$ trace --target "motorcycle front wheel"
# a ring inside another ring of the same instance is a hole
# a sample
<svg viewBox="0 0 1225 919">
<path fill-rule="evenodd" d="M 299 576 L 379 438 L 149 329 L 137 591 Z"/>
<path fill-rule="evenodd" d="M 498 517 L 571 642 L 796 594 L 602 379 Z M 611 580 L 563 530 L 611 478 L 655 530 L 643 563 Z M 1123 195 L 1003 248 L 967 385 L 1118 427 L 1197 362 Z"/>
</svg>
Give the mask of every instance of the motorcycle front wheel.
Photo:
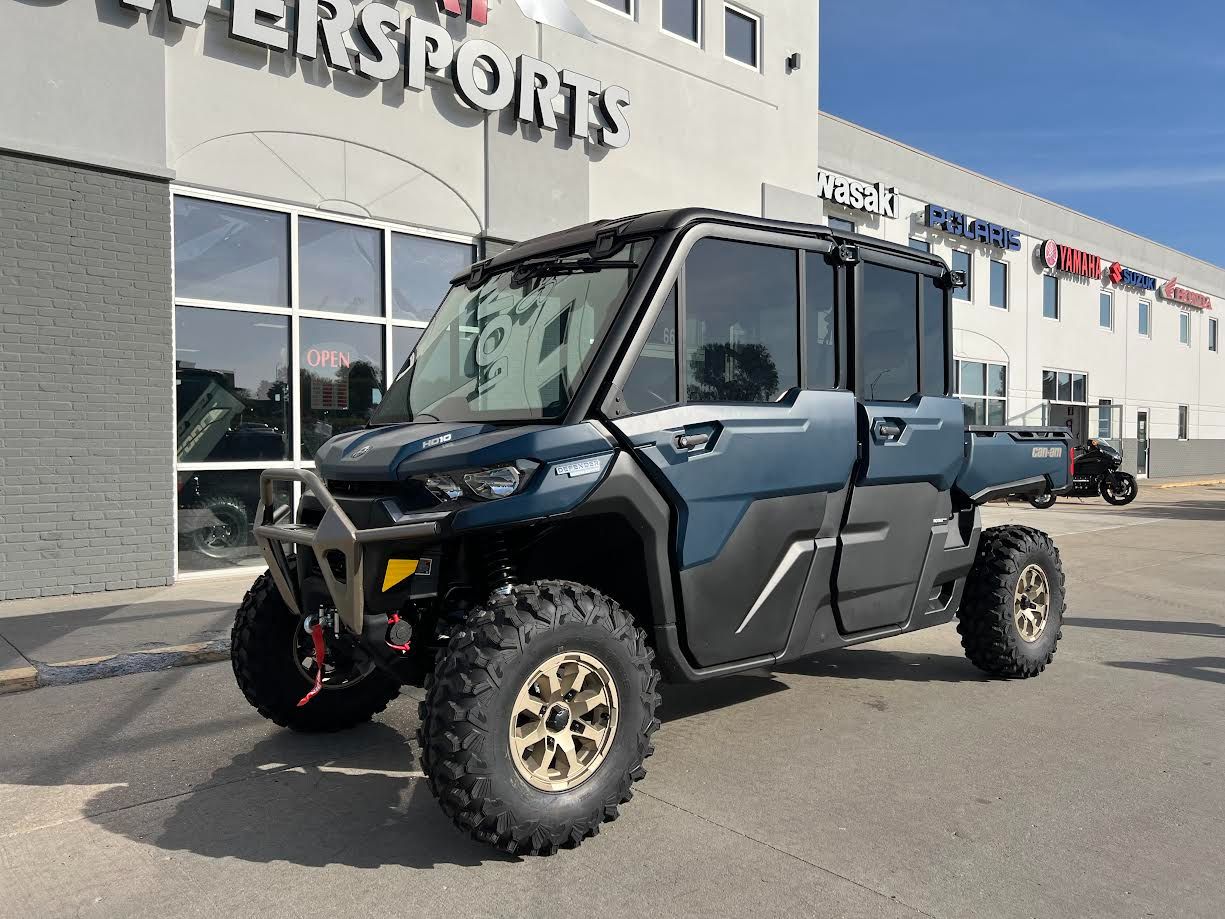
<svg viewBox="0 0 1225 919">
<path fill-rule="evenodd" d="M 1138 494 L 1138 485 L 1135 477 L 1127 473 L 1114 473 L 1103 478 L 1100 491 L 1102 497 L 1110 504 L 1116 506 L 1124 506 L 1134 501 Z"/>
</svg>

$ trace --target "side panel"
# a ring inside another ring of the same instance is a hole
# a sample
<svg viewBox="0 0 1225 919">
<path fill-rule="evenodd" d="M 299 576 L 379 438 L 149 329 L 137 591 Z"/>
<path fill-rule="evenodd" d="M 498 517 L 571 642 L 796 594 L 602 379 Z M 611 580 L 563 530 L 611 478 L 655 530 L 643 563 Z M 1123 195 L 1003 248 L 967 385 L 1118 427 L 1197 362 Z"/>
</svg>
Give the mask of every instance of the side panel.
<svg viewBox="0 0 1225 919">
<path fill-rule="evenodd" d="M 842 632 L 852 633 L 904 622 L 908 618 L 930 541 L 933 519 L 948 515 L 949 497 L 929 483 L 919 482 L 855 488 L 851 496 L 849 512 L 842 533 L 842 547 L 837 580 L 837 606 Z"/>
<path fill-rule="evenodd" d="M 1037 486 L 1037 491 L 1060 491 L 1068 485 L 1071 442 L 1067 432 L 977 431 L 969 432 L 966 440 L 967 456 L 965 468 L 956 481 L 956 487 L 974 502 L 988 500 L 1000 491 L 1007 492 Z"/>
<path fill-rule="evenodd" d="M 951 505 L 949 491 L 964 462 L 965 442 L 963 404 L 956 398 L 926 396 L 910 402 L 865 402 L 861 407 L 865 456 L 852 490 L 838 565 L 836 607 L 843 632 L 851 633 L 897 625 L 908 620 L 931 537 L 932 523 L 949 517 Z"/>
<path fill-rule="evenodd" d="M 680 573 L 684 634 L 696 664 L 706 666 L 781 651 L 791 629 L 817 537 L 835 534 L 855 456 L 856 432 L 854 397 L 848 392 L 795 391 L 778 403 L 759 405 L 694 404 L 611 422 L 633 444 L 638 459 L 676 509 L 675 555 Z M 686 448 L 678 438 L 709 438 L 698 446 Z"/>
</svg>

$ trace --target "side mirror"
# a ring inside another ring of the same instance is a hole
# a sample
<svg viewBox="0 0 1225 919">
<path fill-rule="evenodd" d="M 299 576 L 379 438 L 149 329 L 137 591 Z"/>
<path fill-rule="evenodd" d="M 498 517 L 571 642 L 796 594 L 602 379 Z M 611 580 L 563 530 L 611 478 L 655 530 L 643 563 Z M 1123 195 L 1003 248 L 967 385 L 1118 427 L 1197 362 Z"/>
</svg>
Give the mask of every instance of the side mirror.
<svg viewBox="0 0 1225 919">
<path fill-rule="evenodd" d="M 962 270 L 952 270 L 949 274 L 949 285 L 950 289 L 962 289 L 968 287 L 968 280 L 967 273 Z"/>
</svg>

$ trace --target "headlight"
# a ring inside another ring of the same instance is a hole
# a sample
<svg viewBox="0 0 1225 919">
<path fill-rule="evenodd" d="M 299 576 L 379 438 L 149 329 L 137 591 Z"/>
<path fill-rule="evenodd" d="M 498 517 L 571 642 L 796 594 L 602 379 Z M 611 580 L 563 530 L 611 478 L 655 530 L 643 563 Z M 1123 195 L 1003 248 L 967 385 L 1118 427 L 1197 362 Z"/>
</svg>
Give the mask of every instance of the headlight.
<svg viewBox="0 0 1225 919">
<path fill-rule="evenodd" d="M 525 460 L 512 465 L 466 471 L 428 474 L 417 478 L 439 502 L 445 504 L 465 497 L 483 500 L 493 500 L 514 495 L 526 484 L 536 466 L 534 462 Z"/>
<path fill-rule="evenodd" d="M 439 501 L 443 503 L 460 498 L 464 492 L 453 476 L 445 475 L 430 475 L 425 480 L 425 486 Z"/>
<path fill-rule="evenodd" d="M 519 470 L 512 466 L 506 466 L 464 474 L 464 483 L 473 494 L 483 499 L 503 498 L 514 494 L 518 489 L 522 478 Z"/>
</svg>

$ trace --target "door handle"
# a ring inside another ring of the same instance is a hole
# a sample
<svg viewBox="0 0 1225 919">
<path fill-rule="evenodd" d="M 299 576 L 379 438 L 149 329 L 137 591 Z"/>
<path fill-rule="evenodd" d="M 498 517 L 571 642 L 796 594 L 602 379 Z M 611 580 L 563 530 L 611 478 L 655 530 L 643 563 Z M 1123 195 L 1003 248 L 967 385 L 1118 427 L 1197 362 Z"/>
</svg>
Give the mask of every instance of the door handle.
<svg viewBox="0 0 1225 919">
<path fill-rule="evenodd" d="M 676 447 L 682 450 L 691 450 L 696 449 L 705 445 L 709 442 L 711 436 L 707 433 L 698 433 L 694 434 L 678 434 L 675 438 Z"/>
<path fill-rule="evenodd" d="M 901 424 L 897 422 L 884 419 L 877 419 L 874 423 L 873 428 L 873 432 L 878 439 L 889 441 L 897 440 L 901 436 L 903 428 Z"/>
</svg>

